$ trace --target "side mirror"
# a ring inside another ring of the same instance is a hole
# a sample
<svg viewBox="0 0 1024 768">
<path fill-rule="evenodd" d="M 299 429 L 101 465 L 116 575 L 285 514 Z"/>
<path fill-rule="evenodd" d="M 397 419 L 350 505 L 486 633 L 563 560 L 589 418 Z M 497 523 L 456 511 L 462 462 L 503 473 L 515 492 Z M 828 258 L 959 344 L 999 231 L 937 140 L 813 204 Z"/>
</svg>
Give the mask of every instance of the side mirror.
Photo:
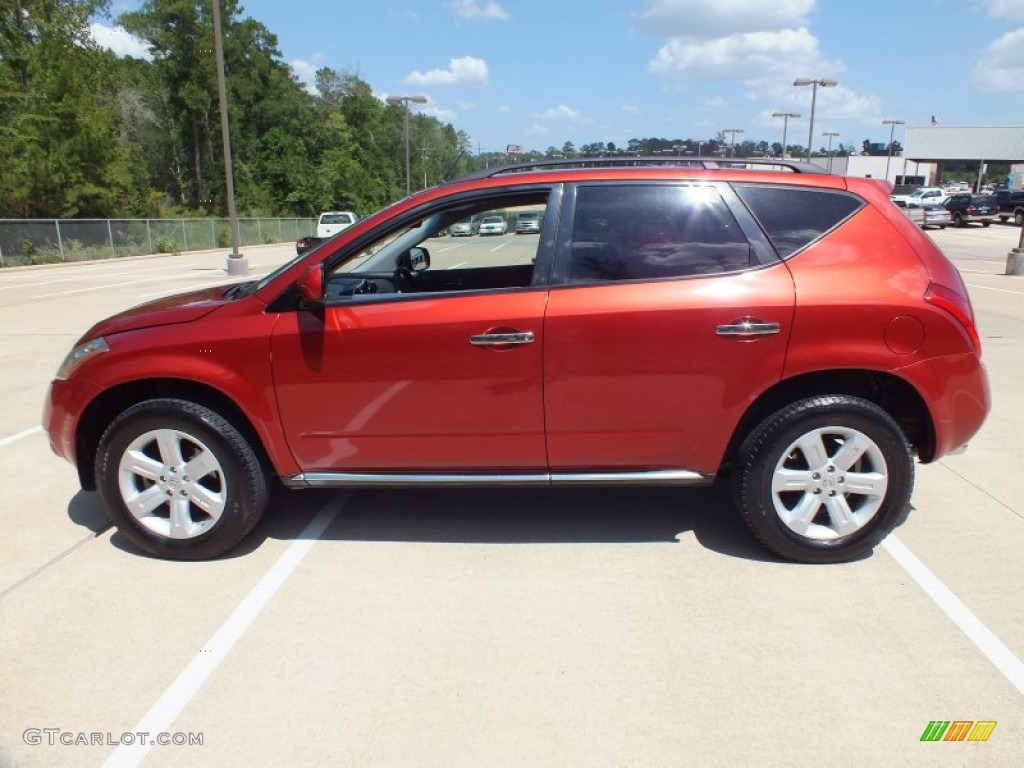
<svg viewBox="0 0 1024 768">
<path fill-rule="evenodd" d="M 427 249 L 420 247 L 414 247 L 409 250 L 410 269 L 415 272 L 422 271 L 428 269 L 430 265 L 430 255 Z"/>
<path fill-rule="evenodd" d="M 308 267 L 298 280 L 298 288 L 302 304 L 306 306 L 318 306 L 323 304 L 324 300 L 323 265 L 319 263 Z"/>
</svg>

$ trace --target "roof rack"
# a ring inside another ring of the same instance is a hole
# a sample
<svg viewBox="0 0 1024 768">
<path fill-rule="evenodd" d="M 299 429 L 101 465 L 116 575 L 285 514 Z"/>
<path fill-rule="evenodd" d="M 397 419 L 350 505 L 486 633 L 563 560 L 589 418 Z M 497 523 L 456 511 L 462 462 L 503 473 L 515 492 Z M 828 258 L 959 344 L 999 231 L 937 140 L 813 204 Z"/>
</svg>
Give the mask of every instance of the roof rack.
<svg viewBox="0 0 1024 768">
<path fill-rule="evenodd" d="M 676 156 L 668 157 L 630 156 L 626 157 L 599 157 L 564 159 L 549 159 L 502 166 L 475 172 L 455 179 L 460 182 L 491 178 L 501 175 L 553 169 L 639 167 L 669 167 L 707 169 L 746 169 L 752 166 L 781 168 L 794 173 L 815 174 L 827 174 L 826 170 L 816 165 L 789 160 L 766 158 L 717 158 L 701 157 L 687 158 Z"/>
</svg>

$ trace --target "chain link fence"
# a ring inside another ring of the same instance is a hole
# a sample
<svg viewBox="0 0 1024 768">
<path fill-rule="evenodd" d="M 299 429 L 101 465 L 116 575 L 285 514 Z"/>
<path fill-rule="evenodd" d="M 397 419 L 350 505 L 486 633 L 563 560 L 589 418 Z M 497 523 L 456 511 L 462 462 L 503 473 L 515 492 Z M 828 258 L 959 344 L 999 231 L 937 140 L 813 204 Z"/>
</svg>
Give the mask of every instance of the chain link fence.
<svg viewBox="0 0 1024 768">
<path fill-rule="evenodd" d="M 116 258 L 129 256 L 231 247 L 230 220 L 219 218 L 190 218 L 186 219 L 0 219 L 0 267 Z M 239 218 L 240 243 L 241 247 L 290 241 L 315 233 L 316 219 L 298 218 Z"/>
</svg>

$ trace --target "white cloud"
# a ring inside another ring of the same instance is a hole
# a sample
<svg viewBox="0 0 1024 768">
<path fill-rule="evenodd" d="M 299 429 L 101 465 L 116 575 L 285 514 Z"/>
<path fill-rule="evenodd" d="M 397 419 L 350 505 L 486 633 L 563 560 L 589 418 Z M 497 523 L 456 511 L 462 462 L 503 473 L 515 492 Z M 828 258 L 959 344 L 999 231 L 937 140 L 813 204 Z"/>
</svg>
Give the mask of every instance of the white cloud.
<svg viewBox="0 0 1024 768">
<path fill-rule="evenodd" d="M 642 111 L 637 106 L 630 104 L 625 104 L 620 107 L 620 111 L 624 114 L 637 116 L 642 114 Z"/>
<path fill-rule="evenodd" d="M 312 94 L 317 94 L 315 82 L 315 73 L 320 67 L 315 63 L 299 59 L 296 59 L 289 63 L 292 71 L 302 84 L 306 91 Z M 319 58 L 318 54 L 314 59 Z"/>
<path fill-rule="evenodd" d="M 640 27 L 660 37 L 704 40 L 750 32 L 779 30 L 806 25 L 809 13 L 814 9 L 816 0 L 774 0 L 770 3 L 763 0 L 649 0 L 645 9 L 633 16 Z"/>
<path fill-rule="evenodd" d="M 806 76 L 801 70 L 819 71 L 824 63 L 818 45 L 818 40 L 805 27 L 797 30 L 784 30 L 776 32 L 752 32 L 733 35 L 703 42 L 688 42 L 680 38 L 672 39 L 661 48 L 655 58 L 649 62 L 649 70 L 657 74 L 687 73 L 714 79 L 746 80 Z"/>
<path fill-rule="evenodd" d="M 975 65 L 973 72 L 973 81 L 980 89 L 1004 91 L 1024 90 L 1024 27 L 1006 34 L 991 43 Z"/>
<path fill-rule="evenodd" d="M 982 4 L 990 15 L 1000 17 L 1020 19 L 1024 19 L 1024 3 L 1020 0 L 981 0 Z"/>
<path fill-rule="evenodd" d="M 462 111 L 470 111 L 475 109 L 476 105 L 474 102 L 462 100 L 456 102 L 457 108 Z"/>
<path fill-rule="evenodd" d="M 98 23 L 92 23 L 89 28 L 92 39 L 100 46 L 111 50 L 120 57 L 128 57 L 153 60 L 147 43 L 130 33 L 121 26 L 108 27 Z"/>
<path fill-rule="evenodd" d="M 705 109 L 716 109 L 724 107 L 727 105 L 727 101 L 721 96 L 707 97 L 701 103 L 701 107 Z"/>
<path fill-rule="evenodd" d="M 448 0 L 444 6 L 451 8 L 458 17 L 466 19 L 483 19 L 506 20 L 511 18 L 501 5 L 496 2 L 488 2 L 482 6 L 475 0 Z"/>
<path fill-rule="evenodd" d="M 501 114 L 508 114 L 512 112 L 512 108 L 506 104 L 502 104 L 497 107 L 495 111 Z"/>
<path fill-rule="evenodd" d="M 447 122 L 451 123 L 455 121 L 457 117 L 456 112 L 450 109 L 445 108 L 438 105 L 429 104 L 420 110 L 423 113 L 433 117 L 442 122 Z"/>
<path fill-rule="evenodd" d="M 488 68 L 485 60 L 469 56 L 451 59 L 449 69 L 434 69 L 427 72 L 414 71 L 405 78 L 404 82 L 410 85 L 427 86 L 455 85 L 481 88 L 488 84 Z"/>
<path fill-rule="evenodd" d="M 580 112 L 564 104 L 561 104 L 556 107 L 550 108 L 536 116 L 540 119 L 551 121 L 561 121 L 578 122 L 583 118 Z"/>
</svg>

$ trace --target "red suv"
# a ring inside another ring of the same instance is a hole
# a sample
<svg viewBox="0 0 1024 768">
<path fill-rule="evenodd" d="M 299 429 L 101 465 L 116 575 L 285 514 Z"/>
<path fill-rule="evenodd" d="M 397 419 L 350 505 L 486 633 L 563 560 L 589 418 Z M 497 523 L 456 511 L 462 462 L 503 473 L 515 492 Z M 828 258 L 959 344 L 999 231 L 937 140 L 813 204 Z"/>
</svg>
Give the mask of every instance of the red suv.
<svg viewBox="0 0 1024 768">
<path fill-rule="evenodd" d="M 124 535 L 146 552 L 179 560 L 215 557 L 239 544 L 263 514 L 271 475 L 290 488 L 632 484 L 700 485 L 729 476 L 739 512 L 762 542 L 780 556 L 808 562 L 842 561 L 869 550 L 904 518 L 913 486 L 913 455 L 927 463 L 964 446 L 980 427 L 989 408 L 989 392 L 969 298 L 955 266 L 891 203 L 881 182 L 825 174 L 810 166 L 693 160 L 674 165 L 634 157 L 624 161 L 542 163 L 488 171 L 415 194 L 355 225 L 258 281 L 161 299 L 98 323 L 74 346 L 51 385 L 43 417 L 54 451 L 77 466 L 83 488 L 95 490 Z M 445 234 L 457 222 L 491 215 L 514 221 L 520 212 L 540 213 L 539 233 L 459 240 Z"/>
</svg>

